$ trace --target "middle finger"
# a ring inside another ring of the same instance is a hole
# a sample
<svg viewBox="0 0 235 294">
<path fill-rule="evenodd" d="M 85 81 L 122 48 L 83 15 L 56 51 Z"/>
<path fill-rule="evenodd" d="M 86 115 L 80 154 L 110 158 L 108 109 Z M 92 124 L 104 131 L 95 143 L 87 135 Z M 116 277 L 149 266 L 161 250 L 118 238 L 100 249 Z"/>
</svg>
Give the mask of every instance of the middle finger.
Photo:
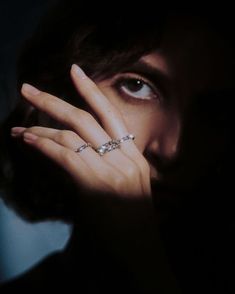
<svg viewBox="0 0 235 294">
<path fill-rule="evenodd" d="M 111 138 L 99 124 L 91 114 L 81 109 L 77 108 L 70 104 L 65 101 L 45 92 L 40 91 L 35 88 L 38 91 L 32 92 L 34 91 L 34 87 L 28 84 L 24 84 L 22 88 L 22 93 L 27 100 L 34 106 L 38 109 L 46 113 L 51 117 L 63 124 L 69 127 L 82 137 L 84 141 L 87 141 L 92 143 L 95 148 L 111 140 Z"/>
</svg>

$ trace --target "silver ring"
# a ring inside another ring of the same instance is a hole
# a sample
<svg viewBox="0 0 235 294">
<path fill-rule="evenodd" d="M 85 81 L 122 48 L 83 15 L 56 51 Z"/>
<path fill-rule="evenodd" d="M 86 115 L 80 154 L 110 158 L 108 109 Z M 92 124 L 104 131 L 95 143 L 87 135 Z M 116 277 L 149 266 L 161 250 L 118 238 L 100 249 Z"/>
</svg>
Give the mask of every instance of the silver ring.
<svg viewBox="0 0 235 294">
<path fill-rule="evenodd" d="M 120 142 L 117 140 L 113 140 L 109 141 L 107 143 L 103 144 L 94 150 L 100 155 L 101 156 L 102 156 L 106 153 L 116 149 L 119 148 L 120 148 Z"/>
<path fill-rule="evenodd" d="M 135 138 L 136 137 L 132 134 L 129 134 L 125 136 L 120 139 L 116 140 L 117 141 L 120 143 L 124 143 L 122 142 L 129 140 L 134 140 Z"/>
<path fill-rule="evenodd" d="M 120 148 L 121 143 L 128 140 L 134 140 L 135 138 L 136 137 L 132 134 L 128 134 L 120 139 L 113 139 L 110 141 L 102 145 L 95 149 L 94 147 L 94 150 L 101 156 L 102 156 L 106 153 L 116 149 L 119 148 Z"/>
<path fill-rule="evenodd" d="M 78 148 L 77 148 L 75 152 L 80 153 L 81 152 L 88 147 L 89 147 L 93 146 L 89 143 L 86 143 L 82 145 Z"/>
</svg>

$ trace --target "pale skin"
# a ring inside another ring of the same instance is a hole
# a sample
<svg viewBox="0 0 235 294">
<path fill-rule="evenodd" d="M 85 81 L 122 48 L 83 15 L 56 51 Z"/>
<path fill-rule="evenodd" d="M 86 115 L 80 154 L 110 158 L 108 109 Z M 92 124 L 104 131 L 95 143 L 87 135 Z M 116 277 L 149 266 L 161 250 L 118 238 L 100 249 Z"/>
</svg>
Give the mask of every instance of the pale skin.
<svg viewBox="0 0 235 294">
<path fill-rule="evenodd" d="M 227 59 L 218 59 L 224 49 L 215 37 L 214 41 L 204 27 L 196 26 L 194 31 L 185 31 L 185 20 L 172 19 L 169 27 L 162 42 L 162 48 L 144 56 L 128 69 L 103 80 L 91 81 L 82 70 L 73 65 L 71 69 L 71 77 L 78 94 L 89 106 L 92 113 L 75 107 L 47 93 L 36 90 L 32 91 L 37 95 L 31 95 L 29 85 L 22 85 L 22 96 L 32 105 L 66 126 L 67 130 L 62 131 L 44 128 L 37 126 L 27 129 L 17 127 L 12 129 L 12 136 L 23 136 L 25 142 L 32 145 L 64 168 L 82 187 L 103 192 L 109 192 L 121 196 L 128 195 L 151 198 L 151 180 L 162 181 L 168 185 L 180 187 L 191 186 L 203 168 L 204 163 L 217 157 L 215 150 L 218 143 L 211 135 L 211 130 L 206 130 L 204 126 L 200 126 L 200 119 L 194 118 L 190 124 L 195 124 L 199 131 L 193 129 L 184 134 L 185 128 L 184 121 L 188 114 L 195 94 L 222 89 L 231 84 L 230 75 L 225 75 L 226 65 L 230 61 L 228 52 L 223 54 Z M 87 142 L 91 143 L 95 148 L 113 139 L 119 139 L 131 133 L 135 135 L 135 141 L 129 140 L 121 144 L 121 148 L 112 151 L 101 157 L 91 148 L 87 148 L 78 154 L 74 152 L 77 148 Z M 164 168 L 160 169 L 159 158 L 164 166 L 169 166 L 180 154 L 181 167 L 174 173 L 165 173 Z M 182 146 L 182 136 L 191 136 L 190 133 L 194 134 L 190 146 Z M 208 38 L 208 46 L 204 44 Z M 215 63 L 218 70 L 214 71 Z"/>
<path fill-rule="evenodd" d="M 159 99 L 148 98 L 143 97 L 142 105 L 129 105 L 121 100 L 111 85 L 112 80 L 101 81 L 96 84 L 87 77 L 77 66 L 73 65 L 71 71 L 71 77 L 78 92 L 86 101 L 99 119 L 103 127 L 101 127 L 91 114 L 75 107 L 51 95 L 34 89 L 36 96 L 29 92 L 32 86 L 25 84 L 22 88 L 22 94 L 32 105 L 67 126 L 69 130 L 60 131 L 38 126 L 26 129 L 18 127 L 12 129 L 12 136 L 22 135 L 25 142 L 34 146 L 47 156 L 54 160 L 69 172 L 78 183 L 95 190 L 122 195 L 141 195 L 148 198 L 151 194 L 150 177 L 158 179 L 156 168 L 150 165 L 142 154 L 147 145 L 157 152 L 161 152 L 164 156 L 173 157 L 176 152 L 179 133 L 179 119 L 171 112 L 165 113 L 159 105 Z M 95 148 L 111 140 L 123 137 L 130 133 L 135 134 L 136 138 L 134 142 L 130 140 L 122 143 L 120 148 L 107 153 L 102 158 L 91 148 L 87 148 L 77 155 L 74 151 L 86 142 L 90 142 Z M 168 71 L 158 55 L 156 67 L 163 71 Z M 149 55 L 143 59 L 144 63 L 151 63 L 157 57 Z M 156 132 L 153 121 L 154 119 L 158 126 L 157 137 L 154 133 Z M 141 113 L 138 117 L 134 117 L 139 107 Z M 148 141 L 154 136 L 150 146 Z M 131 77 L 137 79 L 138 75 Z M 166 118 L 171 114 L 171 119 Z"/>
<path fill-rule="evenodd" d="M 150 195 L 149 167 L 146 161 L 133 142 L 126 142 L 122 144 L 121 149 L 114 150 L 110 153 L 101 158 L 92 148 L 88 148 L 78 155 L 74 152 L 77 147 L 89 142 L 96 148 L 102 144 L 109 141 L 113 138 L 121 138 L 128 134 L 128 131 L 120 113 L 101 92 L 89 78 L 74 65 L 71 71 L 71 75 L 75 85 L 79 92 L 86 101 L 94 110 L 104 126 L 103 129 L 88 112 L 76 108 L 61 100 L 46 93 L 39 92 L 35 95 L 29 92 L 31 87 L 25 84 L 22 88 L 22 94 L 32 105 L 68 126 L 72 130 L 67 130 L 61 131 L 48 128 L 34 127 L 23 131 L 24 141 L 34 146 L 47 156 L 51 158 L 68 171 L 78 184 L 88 188 L 103 192 L 109 192 L 113 194 L 128 195 Z M 22 131 L 22 129 L 14 129 L 13 132 Z"/>
<path fill-rule="evenodd" d="M 89 200 L 84 199 L 84 209 L 91 210 L 86 216 L 90 223 L 94 216 L 101 211 L 102 217 L 107 218 L 106 222 L 110 229 L 109 238 L 107 238 L 107 228 L 103 228 L 103 221 L 100 225 L 100 219 L 95 219 L 95 226 L 100 235 L 101 242 L 105 242 L 111 252 L 122 259 L 134 273 L 141 288 L 147 293 L 155 293 L 155 291 L 163 288 L 168 289 L 173 293 L 178 292 L 176 283 L 167 265 L 158 235 L 156 234 L 157 226 L 151 200 L 151 192 L 150 177 L 157 177 L 156 171 L 152 170 L 142 153 L 144 146 L 140 127 L 144 122 L 146 128 L 152 120 L 148 117 L 154 115 L 151 109 L 154 103 L 159 104 L 157 100 L 149 105 L 135 129 L 128 123 L 126 114 L 120 108 L 115 105 L 115 96 L 108 80 L 96 84 L 86 76 L 84 72 L 74 64 L 71 69 L 71 77 L 78 92 L 86 101 L 98 117 L 103 127 L 94 118 L 90 113 L 75 107 L 56 97 L 24 84 L 22 88 L 22 93 L 26 100 L 35 107 L 67 126 L 69 130 L 58 130 L 37 126 L 26 129 L 21 127 L 12 128 L 12 137 L 22 137 L 25 143 L 35 148 L 57 163 L 68 172 L 78 185 L 89 191 L 97 191 L 103 194 L 131 200 L 140 199 L 146 204 L 140 208 L 133 208 L 131 216 L 128 209 L 123 206 L 121 216 L 119 211 L 120 207 L 114 208 L 109 204 L 102 207 L 102 202 L 99 201 L 99 206 L 95 204 L 97 211 L 94 212 L 89 204 Z M 136 134 L 136 141 L 129 140 L 121 143 L 121 147 L 101 156 L 93 149 L 89 147 L 79 153 L 74 151 L 86 142 L 90 142 L 93 146 L 97 147 L 113 138 L 121 138 L 130 133 Z M 112 221 L 115 225 L 116 231 L 113 232 Z M 87 194 L 77 196 L 86 198 Z M 160 278 L 156 284 L 156 276 Z M 131 245 L 135 239 L 135 246 Z M 146 141 L 150 139 L 148 134 Z M 141 252 L 146 252 L 142 256 Z M 133 230 L 134 226 L 138 229 Z"/>
<path fill-rule="evenodd" d="M 92 113 L 77 108 L 56 97 L 34 88 L 31 94 L 29 85 L 23 85 L 22 92 L 25 99 L 35 107 L 67 126 L 67 130 L 58 130 L 37 126 L 26 129 L 21 127 L 12 128 L 12 136 L 23 138 L 24 142 L 37 149 L 65 169 L 78 185 L 89 191 L 96 191 L 112 196 L 117 199 L 140 200 L 144 202 L 143 209 L 137 208 L 133 214 L 129 216 L 129 210 L 123 207 L 123 213 L 120 218 L 119 209 L 115 210 L 111 204 L 103 205 L 101 199 L 96 199 L 99 204 L 96 209 L 101 211 L 101 215 L 106 219 L 102 223 L 95 215 L 94 207 L 86 203 L 86 193 L 78 196 L 83 198 L 87 219 L 95 218 L 93 224 L 103 240 L 114 255 L 122 254 L 121 258 L 130 268 L 136 277 L 145 293 L 156 293 L 160 289 L 166 289 L 170 293 L 178 293 L 177 284 L 169 269 L 159 237 L 157 233 L 158 227 L 155 217 L 157 213 L 153 210 L 152 199 L 154 193 L 151 189 L 151 180 L 163 181 L 167 184 L 183 187 L 192 184 L 194 180 L 203 169 L 203 163 L 215 158 L 217 143 L 213 145 L 214 139 L 204 126 L 198 127 L 200 131 L 193 138 L 192 145 L 185 147 L 187 151 L 186 156 L 181 158 L 181 164 L 176 172 L 165 174 L 160 171 L 156 163 L 158 158 L 162 158 L 167 164 L 176 159 L 179 155 L 184 127 L 183 123 L 184 115 L 188 113 L 192 101 L 189 99 L 195 92 L 220 89 L 231 82 L 224 75 L 223 61 L 217 65 L 222 70 L 217 72 L 214 79 L 209 79 L 214 73 L 209 64 L 217 63 L 216 54 L 203 56 L 204 44 L 196 47 L 195 51 L 190 52 L 188 60 L 182 47 L 178 48 L 175 40 L 167 37 L 164 43 L 162 52 L 154 52 L 141 58 L 136 68 L 115 75 L 102 81 L 93 81 L 80 69 L 73 65 L 71 69 L 71 77 L 79 95 L 84 99 L 91 109 Z M 95 148 L 113 139 L 120 139 L 128 134 L 135 134 L 135 141 L 129 140 L 121 144 L 121 148 L 111 151 L 102 157 L 89 147 L 78 154 L 74 151 L 86 142 L 91 143 Z M 161 74 L 171 99 L 167 102 L 163 99 L 163 91 L 159 90 L 156 84 L 145 75 L 146 67 L 154 69 L 154 73 Z M 140 88 L 131 87 L 125 81 L 140 81 Z M 103 227 L 104 222 L 110 228 L 109 235 Z M 206 135 L 203 141 L 199 138 L 204 131 Z M 184 45 L 187 52 L 187 42 L 183 39 Z M 188 67 L 195 77 L 189 74 Z M 189 37 L 189 49 L 192 41 Z M 152 156 L 145 156 L 148 152 Z M 134 239 L 135 246 L 131 245 Z M 199 44 L 196 38 L 195 44 Z M 116 231 L 112 233 L 115 226 Z"/>
</svg>

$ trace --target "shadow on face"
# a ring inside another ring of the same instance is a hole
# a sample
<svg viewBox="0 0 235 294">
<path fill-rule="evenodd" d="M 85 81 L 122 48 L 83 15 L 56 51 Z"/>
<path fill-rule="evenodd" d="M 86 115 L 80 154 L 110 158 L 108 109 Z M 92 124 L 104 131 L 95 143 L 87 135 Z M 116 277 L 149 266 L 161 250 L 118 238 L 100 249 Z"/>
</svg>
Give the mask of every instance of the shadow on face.
<svg viewBox="0 0 235 294">
<path fill-rule="evenodd" d="M 228 158 L 228 150 L 231 150 L 231 144 L 233 133 L 232 115 L 231 110 L 234 97 L 234 75 L 233 71 L 234 59 L 231 45 L 227 39 L 202 19 L 192 17 L 188 18 L 184 16 L 183 18 L 175 17 L 170 18 L 164 34 L 160 49 L 144 58 L 161 70 L 160 66 L 164 64 L 169 80 L 168 88 L 169 92 L 167 104 L 164 109 L 167 120 L 179 125 L 179 128 L 169 127 L 162 136 L 156 139 L 162 147 L 161 152 L 156 148 L 146 147 L 145 154 L 151 165 L 155 167 L 165 183 L 178 189 L 191 189 L 209 178 L 214 182 L 216 173 Z M 168 154 L 162 150 L 168 146 L 163 144 L 164 139 L 171 144 L 170 147 L 174 146 L 175 154 Z M 156 118 L 155 123 L 155 130 L 159 128 L 158 122 Z"/>
</svg>

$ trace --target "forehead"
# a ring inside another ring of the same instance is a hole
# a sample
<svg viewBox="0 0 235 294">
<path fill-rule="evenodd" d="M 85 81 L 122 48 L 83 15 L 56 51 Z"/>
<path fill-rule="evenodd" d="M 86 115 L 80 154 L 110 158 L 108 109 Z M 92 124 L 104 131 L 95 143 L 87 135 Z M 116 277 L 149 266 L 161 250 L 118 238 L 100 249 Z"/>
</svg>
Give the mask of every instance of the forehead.
<svg viewBox="0 0 235 294">
<path fill-rule="evenodd" d="M 218 32 L 211 27 L 204 21 L 195 17 L 180 17 L 174 16 L 168 20 L 166 27 L 163 33 L 162 41 L 158 49 L 142 58 L 145 62 L 154 66 L 170 76 L 177 84 L 182 86 L 185 90 L 200 92 L 206 90 L 211 90 L 229 87 L 233 86 L 234 80 L 233 72 L 234 62 L 233 51 Z"/>
</svg>

